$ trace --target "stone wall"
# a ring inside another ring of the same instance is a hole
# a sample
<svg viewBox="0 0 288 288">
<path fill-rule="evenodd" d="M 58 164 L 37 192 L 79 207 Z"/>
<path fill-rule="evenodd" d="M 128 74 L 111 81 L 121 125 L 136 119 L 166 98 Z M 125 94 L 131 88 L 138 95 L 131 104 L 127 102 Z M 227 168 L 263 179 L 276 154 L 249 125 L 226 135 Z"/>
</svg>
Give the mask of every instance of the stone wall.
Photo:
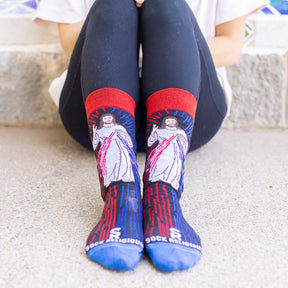
<svg viewBox="0 0 288 288">
<path fill-rule="evenodd" d="M 66 69 L 68 60 L 61 50 L 58 37 L 41 29 L 31 21 L 39 0 L 33 0 L 28 2 L 18 1 L 1 0 L 0 15 L 0 125 L 43 125 L 48 126 L 61 125 L 56 106 L 51 99 L 48 90 L 51 81 Z M 231 115 L 224 123 L 224 127 L 228 128 L 245 127 L 254 127 L 277 128 L 288 127 L 288 49 L 286 35 L 288 17 L 263 17 L 255 15 L 249 20 L 253 28 L 250 32 L 254 35 L 253 42 L 254 48 L 246 48 L 239 62 L 235 65 L 228 68 L 228 74 L 234 93 Z M 282 49 L 268 48 L 258 48 L 258 46 L 265 47 L 269 46 L 282 47 Z"/>
<path fill-rule="evenodd" d="M 225 127 L 288 127 L 288 49 L 275 49 L 269 48 L 265 49 L 257 48 L 246 48 L 239 62 L 235 65 L 228 68 L 228 75 L 233 91 L 233 104 L 230 116 L 225 123 Z"/>
<path fill-rule="evenodd" d="M 48 91 L 49 83 L 63 72 L 68 63 L 68 59 L 61 51 L 60 44 L 48 44 L 44 45 L 10 46 L 0 46 L 0 124 L 15 125 L 41 125 L 50 126 L 61 124 L 56 107 L 49 95 Z"/>
<path fill-rule="evenodd" d="M 47 126 L 60 125 L 57 109 L 49 95 L 48 88 L 51 81 L 62 73 L 67 66 L 68 59 L 62 52 L 59 44 L 43 44 L 41 45 L 4 45 L 0 46 L 0 124 L 17 125 L 43 125 Z M 228 68 L 228 74 L 234 93 L 231 115 L 224 123 L 224 127 L 228 128 L 243 127 L 260 127 L 279 128 L 288 127 L 288 93 L 287 89 L 288 73 L 288 49 L 274 49 L 246 48 L 243 55 L 237 64 Z"/>
</svg>

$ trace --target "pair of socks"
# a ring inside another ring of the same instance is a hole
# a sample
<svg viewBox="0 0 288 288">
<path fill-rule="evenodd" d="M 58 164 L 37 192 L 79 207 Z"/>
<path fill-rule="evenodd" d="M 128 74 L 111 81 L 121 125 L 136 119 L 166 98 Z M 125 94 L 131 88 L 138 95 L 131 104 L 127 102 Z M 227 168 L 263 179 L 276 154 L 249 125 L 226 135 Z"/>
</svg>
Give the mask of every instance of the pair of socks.
<svg viewBox="0 0 288 288">
<path fill-rule="evenodd" d="M 165 89 L 152 94 L 146 102 L 147 110 L 147 156 L 143 179 L 144 185 L 143 202 L 141 198 L 140 181 L 136 159 L 135 124 L 134 116 L 135 102 L 128 94 L 120 90 L 109 88 L 103 88 L 95 91 L 88 96 L 85 103 L 91 139 L 96 156 L 102 195 L 105 204 L 102 217 L 99 222 L 91 232 L 87 240 L 86 250 L 88 257 L 106 268 L 124 271 L 131 270 L 138 264 L 145 248 L 156 268 L 165 272 L 187 269 L 195 265 L 201 257 L 201 243 L 199 237 L 186 221 L 182 214 L 179 202 L 183 189 L 184 162 L 188 150 L 194 123 L 197 101 L 191 93 L 180 89 Z"/>
</svg>

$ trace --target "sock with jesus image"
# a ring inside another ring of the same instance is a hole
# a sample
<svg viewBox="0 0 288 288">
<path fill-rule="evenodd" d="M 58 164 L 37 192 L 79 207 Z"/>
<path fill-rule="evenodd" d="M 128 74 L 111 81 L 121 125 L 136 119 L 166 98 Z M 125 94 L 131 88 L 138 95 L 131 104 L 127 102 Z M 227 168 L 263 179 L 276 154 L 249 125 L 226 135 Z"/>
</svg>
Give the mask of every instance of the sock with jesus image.
<svg viewBox="0 0 288 288">
<path fill-rule="evenodd" d="M 134 112 L 135 108 L 135 101 L 126 93 L 118 89 L 104 88 L 95 91 L 89 95 L 85 103 L 91 139 L 96 156 L 102 197 L 105 203 L 102 217 L 99 222 L 91 232 L 87 240 L 86 251 L 89 258 L 107 268 L 125 271 L 132 269 L 139 263 L 143 250 L 142 205 L 140 190 L 140 181 L 136 159 L 135 126 Z"/>
<path fill-rule="evenodd" d="M 144 208 L 144 231 L 145 247 L 154 265 L 161 271 L 170 272 L 177 270 L 187 269 L 195 265 L 199 260 L 201 256 L 201 242 L 199 237 L 193 229 L 186 221 L 183 216 L 179 202 L 183 189 L 184 162 L 188 150 L 193 128 L 197 102 L 193 95 L 185 90 L 170 88 L 156 92 L 149 97 L 146 103 L 148 116 L 147 119 L 147 155 L 143 182 L 144 180 L 143 210 Z"/>
</svg>

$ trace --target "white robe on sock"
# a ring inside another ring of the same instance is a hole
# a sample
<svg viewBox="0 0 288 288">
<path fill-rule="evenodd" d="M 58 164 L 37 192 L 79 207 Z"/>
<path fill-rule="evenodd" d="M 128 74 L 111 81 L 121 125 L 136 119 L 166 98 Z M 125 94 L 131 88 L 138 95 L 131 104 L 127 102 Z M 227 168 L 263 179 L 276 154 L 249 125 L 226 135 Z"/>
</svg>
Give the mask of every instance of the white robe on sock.
<svg viewBox="0 0 288 288">
<path fill-rule="evenodd" d="M 97 159 L 99 168 L 101 169 L 100 174 L 103 178 L 105 187 L 112 182 L 120 181 L 133 182 L 135 181 L 133 170 L 133 165 L 131 157 L 129 154 L 129 149 L 132 150 L 133 144 L 131 139 L 125 128 L 120 125 L 116 124 L 109 127 L 103 127 L 97 130 L 94 137 L 92 142 L 94 150 L 96 149 L 100 141 L 101 145 Z"/>
<path fill-rule="evenodd" d="M 157 141 L 159 141 L 159 144 L 153 150 L 150 154 L 148 161 L 150 162 L 149 175 L 149 181 L 153 182 L 158 181 L 162 181 L 169 184 L 174 188 L 178 190 L 183 171 L 182 170 L 184 158 L 187 152 L 188 146 L 188 141 L 186 133 L 181 129 L 168 129 L 157 129 L 154 134 L 149 136 L 147 145 L 150 147 Z"/>
</svg>

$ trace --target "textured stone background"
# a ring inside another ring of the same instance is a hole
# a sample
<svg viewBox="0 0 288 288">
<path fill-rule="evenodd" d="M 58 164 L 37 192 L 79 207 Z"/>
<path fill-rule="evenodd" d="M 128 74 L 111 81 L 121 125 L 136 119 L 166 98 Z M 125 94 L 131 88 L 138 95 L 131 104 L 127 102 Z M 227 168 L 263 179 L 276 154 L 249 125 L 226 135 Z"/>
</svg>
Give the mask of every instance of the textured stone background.
<svg viewBox="0 0 288 288">
<path fill-rule="evenodd" d="M 51 98 L 48 92 L 49 85 L 53 79 L 61 74 L 67 65 L 68 59 L 63 54 L 59 45 L 52 45 L 21 46 L 11 46 L 9 50 L 4 45 L 0 49 L 0 77 L 1 81 L 0 85 L 0 123 L 15 125 L 41 125 L 50 126 L 61 123 L 60 122 L 56 107 Z"/>
<path fill-rule="evenodd" d="M 59 44 L 47 44 L 43 45 L 0 46 L 0 123 L 12 125 L 42 125 L 49 126 L 60 125 L 57 109 L 50 97 L 48 91 L 49 85 L 54 78 L 60 76 L 67 66 L 68 59 L 61 51 Z M 288 49 L 263 49 L 247 48 L 238 63 L 228 68 L 228 74 L 234 93 L 231 115 L 225 122 L 224 127 L 228 128 L 243 127 L 259 127 L 278 128 L 288 127 L 288 92 L 287 88 L 288 76 Z"/>
<path fill-rule="evenodd" d="M 238 63 L 228 69 L 229 78 L 233 91 L 233 102 L 231 116 L 225 124 L 226 127 L 287 127 L 287 109 L 288 97 L 287 84 L 288 78 L 287 69 L 288 65 L 287 50 L 283 49 L 254 49 L 250 48 L 245 50 L 245 52 Z"/>
</svg>

